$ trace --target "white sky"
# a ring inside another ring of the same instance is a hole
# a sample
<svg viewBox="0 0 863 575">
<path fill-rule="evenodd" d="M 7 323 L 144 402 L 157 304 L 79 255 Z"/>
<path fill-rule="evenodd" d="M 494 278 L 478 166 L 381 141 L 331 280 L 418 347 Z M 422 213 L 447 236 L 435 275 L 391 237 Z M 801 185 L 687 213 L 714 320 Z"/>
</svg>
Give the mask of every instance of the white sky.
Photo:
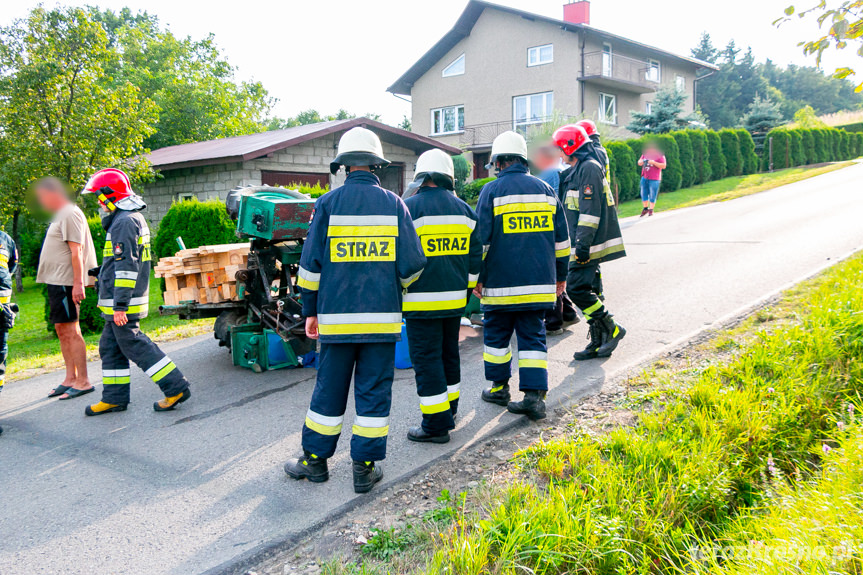
<svg viewBox="0 0 863 575">
<path fill-rule="evenodd" d="M 70 1 L 65 4 L 88 3 L 115 10 L 124 6 L 153 13 L 176 34 L 198 38 L 212 32 L 230 62 L 238 68 L 238 78 L 259 80 L 278 101 L 274 113 L 284 117 L 312 107 L 329 114 L 342 107 L 358 115 L 369 112 L 381 113 L 385 121 L 395 123 L 411 111 L 409 104 L 384 91 L 452 26 L 468 0 L 368 0 L 360 2 L 345 0 L 230 0 L 91 0 L 87 2 Z M 704 0 L 592 0 L 592 26 L 687 56 L 705 29 L 720 49 L 733 37 L 742 49 L 751 44 L 759 61 L 769 57 L 779 64 L 813 65 L 815 59 L 804 57 L 796 42 L 816 36 L 816 24 L 812 19 L 775 28 L 772 23 L 792 0 L 726 0 L 719 2 Z M 562 0 L 499 0 L 499 3 L 562 19 Z M 34 0 L 0 2 L 0 24 L 6 25 L 39 3 Z M 851 49 L 845 54 L 825 59 L 826 67 L 860 63 Z M 44 1 L 46 8 L 55 5 L 53 1 Z M 797 0 L 813 5 L 816 0 Z"/>
</svg>

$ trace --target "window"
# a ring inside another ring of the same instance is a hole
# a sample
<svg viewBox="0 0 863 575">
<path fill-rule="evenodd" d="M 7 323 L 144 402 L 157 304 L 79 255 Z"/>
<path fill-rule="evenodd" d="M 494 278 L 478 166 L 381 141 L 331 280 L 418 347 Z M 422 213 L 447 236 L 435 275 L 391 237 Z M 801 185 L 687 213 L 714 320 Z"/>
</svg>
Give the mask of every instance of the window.
<svg viewBox="0 0 863 575">
<path fill-rule="evenodd" d="M 198 198 L 197 197 L 194 193 L 179 193 L 178 196 L 179 201 L 183 202 L 188 201 L 192 201 Z"/>
<path fill-rule="evenodd" d="M 435 109 L 431 110 L 431 135 L 441 135 L 458 133 L 464 131 L 464 106 L 452 106 L 443 108 Z"/>
<path fill-rule="evenodd" d="M 465 74 L 465 54 L 462 54 L 445 68 L 442 73 L 442 77 L 449 77 L 461 75 Z"/>
<path fill-rule="evenodd" d="M 513 100 L 513 122 L 516 130 L 522 129 L 531 124 L 541 123 L 551 117 L 554 108 L 553 99 L 553 92 L 541 93 L 515 97 Z"/>
<path fill-rule="evenodd" d="M 645 110 L 646 114 L 652 114 L 652 102 L 647 102 L 645 106 Z"/>
<path fill-rule="evenodd" d="M 600 122 L 608 124 L 617 124 L 616 96 L 611 94 L 599 93 L 599 118 Z"/>
<path fill-rule="evenodd" d="M 681 92 L 685 92 L 686 88 L 686 80 L 684 76 L 678 75 L 677 75 L 675 79 L 676 87 L 677 91 Z"/>
<path fill-rule="evenodd" d="M 603 43 L 602 54 L 602 75 L 608 77 L 613 76 L 613 51 L 611 43 Z"/>
<path fill-rule="evenodd" d="M 528 48 L 528 65 L 529 67 L 542 65 L 552 63 L 553 61 L 553 45 L 551 44 Z"/>
<path fill-rule="evenodd" d="M 647 63 L 648 66 L 646 72 L 646 80 L 653 82 L 659 83 L 661 80 L 661 75 L 660 64 L 658 61 L 650 59 Z"/>
</svg>

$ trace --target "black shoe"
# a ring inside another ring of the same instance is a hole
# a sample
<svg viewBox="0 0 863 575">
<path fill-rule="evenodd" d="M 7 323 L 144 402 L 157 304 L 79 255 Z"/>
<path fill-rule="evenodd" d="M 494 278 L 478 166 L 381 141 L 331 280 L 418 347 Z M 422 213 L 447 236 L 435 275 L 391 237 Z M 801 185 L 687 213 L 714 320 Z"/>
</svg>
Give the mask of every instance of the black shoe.
<svg viewBox="0 0 863 575">
<path fill-rule="evenodd" d="M 304 455 L 298 459 L 293 459 L 289 461 L 284 465 L 284 469 L 287 475 L 298 480 L 307 479 L 311 482 L 317 483 L 326 482 L 329 478 L 328 467 L 326 459 L 319 458 L 305 451 Z"/>
<path fill-rule="evenodd" d="M 353 475 L 354 489 L 355 493 L 366 493 L 370 491 L 376 483 L 382 480 L 383 476 L 383 471 L 381 467 L 376 466 L 374 462 L 363 462 L 353 461 Z"/>
<path fill-rule="evenodd" d="M 409 429 L 407 436 L 409 440 L 416 442 L 444 444 L 450 442 L 450 436 L 448 430 L 442 434 L 433 435 L 427 432 L 420 426 L 416 426 Z"/>
<path fill-rule="evenodd" d="M 621 326 L 617 325 L 610 314 L 598 320 L 602 330 L 602 344 L 598 349 L 595 357 L 604 358 L 610 357 L 612 353 L 626 334 L 626 330 Z"/>
<path fill-rule="evenodd" d="M 511 402 L 506 406 L 509 412 L 520 415 L 524 415 L 534 421 L 546 418 L 545 392 L 533 390 L 525 391 L 523 400 L 519 402 Z"/>
<path fill-rule="evenodd" d="M 496 404 L 505 407 L 507 406 L 511 399 L 508 381 L 503 381 L 499 382 L 493 382 L 491 389 L 484 389 L 481 395 L 481 399 L 486 402 Z"/>
<path fill-rule="evenodd" d="M 580 361 L 588 360 L 596 358 L 599 349 L 603 343 L 602 336 L 602 330 L 597 320 L 590 320 L 589 325 L 588 336 L 589 342 L 585 349 L 574 354 L 574 359 Z"/>
</svg>

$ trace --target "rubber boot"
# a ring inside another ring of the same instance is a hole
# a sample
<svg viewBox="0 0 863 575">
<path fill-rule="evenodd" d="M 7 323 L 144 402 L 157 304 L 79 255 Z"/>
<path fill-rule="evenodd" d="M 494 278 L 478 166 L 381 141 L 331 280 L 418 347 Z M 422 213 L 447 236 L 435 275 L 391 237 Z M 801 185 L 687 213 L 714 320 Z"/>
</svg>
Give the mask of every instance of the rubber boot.
<svg viewBox="0 0 863 575">
<path fill-rule="evenodd" d="M 320 483 L 327 481 L 329 477 L 328 467 L 326 459 L 319 458 L 311 453 L 304 451 L 304 455 L 298 459 L 293 459 L 289 461 L 284 465 L 284 469 L 287 475 L 297 480 L 307 479 L 311 482 Z"/>
<path fill-rule="evenodd" d="M 90 416 L 102 415 L 107 413 L 124 411 L 128 408 L 126 404 L 117 405 L 105 403 L 100 401 L 99 403 L 88 406 L 85 409 L 85 415 Z"/>
<path fill-rule="evenodd" d="M 602 330 L 598 320 L 591 319 L 589 322 L 589 329 L 588 334 L 589 342 L 585 349 L 574 354 L 573 356 L 575 360 L 581 361 L 593 359 L 597 357 L 597 352 L 603 343 L 602 336 Z"/>
<path fill-rule="evenodd" d="M 353 475 L 354 489 L 355 493 L 366 493 L 370 491 L 376 483 L 382 480 L 383 476 L 383 471 L 381 467 L 375 465 L 375 462 L 365 462 L 353 461 Z"/>
<path fill-rule="evenodd" d="M 442 434 L 433 435 L 424 430 L 420 425 L 409 429 L 407 436 L 410 441 L 425 443 L 435 443 L 442 444 L 450 442 L 450 436 L 448 431 L 446 431 Z"/>
<path fill-rule="evenodd" d="M 524 392 L 524 397 L 522 401 L 518 402 L 510 402 L 507 406 L 507 410 L 513 414 L 524 415 L 534 421 L 546 418 L 545 391 L 529 390 Z"/>
<path fill-rule="evenodd" d="M 507 406 L 511 399 L 508 380 L 506 381 L 493 382 L 491 388 L 482 390 L 481 399 L 486 402 L 496 404 L 505 407 Z"/>
<path fill-rule="evenodd" d="M 596 357 L 603 358 L 610 357 L 621 341 L 626 334 L 626 330 L 621 326 L 617 325 L 610 314 L 609 314 L 598 320 L 602 330 L 602 345 L 597 349 Z"/>
<path fill-rule="evenodd" d="M 171 397 L 166 397 L 158 402 L 153 403 L 153 407 L 156 412 L 160 412 L 171 411 L 175 409 L 177 405 L 186 401 L 190 398 L 191 394 L 188 388 L 179 394 Z"/>
</svg>

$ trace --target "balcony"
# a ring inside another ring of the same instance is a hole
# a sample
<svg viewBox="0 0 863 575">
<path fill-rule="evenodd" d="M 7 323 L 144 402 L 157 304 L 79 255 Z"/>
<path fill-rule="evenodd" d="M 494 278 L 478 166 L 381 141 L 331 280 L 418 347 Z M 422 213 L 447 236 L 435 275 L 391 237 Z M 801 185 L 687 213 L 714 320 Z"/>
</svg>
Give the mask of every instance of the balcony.
<svg viewBox="0 0 863 575">
<path fill-rule="evenodd" d="M 555 128 L 570 122 L 577 121 L 577 117 L 565 115 L 557 115 L 537 121 L 516 124 L 513 120 L 483 124 L 465 126 L 463 132 L 459 134 L 460 139 L 458 146 L 471 151 L 489 149 L 493 141 L 497 136 L 507 131 L 517 131 L 523 135 L 529 140 L 538 131 L 549 131 L 549 127 L 545 123 L 552 122 Z"/>
<path fill-rule="evenodd" d="M 648 80 L 648 74 L 652 66 L 649 62 L 601 52 L 584 53 L 584 71 L 579 80 L 599 85 L 607 88 L 627 91 L 640 94 L 653 92 L 659 87 L 659 82 Z"/>
</svg>

